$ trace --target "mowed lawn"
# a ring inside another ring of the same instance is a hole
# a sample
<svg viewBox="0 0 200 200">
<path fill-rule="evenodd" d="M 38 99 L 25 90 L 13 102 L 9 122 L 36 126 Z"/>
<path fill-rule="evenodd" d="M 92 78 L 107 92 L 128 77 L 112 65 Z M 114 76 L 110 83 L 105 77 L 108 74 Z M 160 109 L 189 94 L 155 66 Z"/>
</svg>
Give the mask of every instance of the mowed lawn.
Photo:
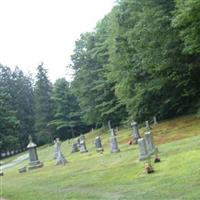
<svg viewBox="0 0 200 200">
<path fill-rule="evenodd" d="M 44 162 L 44 167 L 40 169 L 34 170 L 21 174 L 18 173 L 18 168 L 22 166 L 29 165 L 27 161 L 5 172 L 3 178 L 1 177 L 3 197 L 8 200 L 63 200 L 67 199 L 80 200 L 88 200 L 92 199 L 103 200 L 180 200 L 200 200 L 200 119 L 195 118 L 195 116 L 187 116 L 165 121 L 160 123 L 152 129 L 154 135 L 155 143 L 159 148 L 162 163 L 154 164 L 155 173 L 149 175 L 144 172 L 144 162 L 138 162 L 138 149 L 137 145 L 128 146 L 128 142 L 131 137 L 131 130 L 123 129 L 119 131 L 117 137 L 119 144 L 120 152 L 115 154 L 110 154 L 109 136 L 107 132 L 95 131 L 86 135 L 86 142 L 89 152 L 84 154 L 79 153 L 71 154 L 72 141 L 69 143 L 65 141 L 62 145 L 62 150 L 69 163 L 64 166 L 55 166 L 55 160 L 53 160 L 53 145 L 39 148 L 39 159 Z M 95 150 L 93 142 L 95 137 L 100 134 L 101 136 L 103 145 L 105 150 L 103 154 L 99 154 Z M 140 129 L 142 134 L 144 129 Z"/>
</svg>

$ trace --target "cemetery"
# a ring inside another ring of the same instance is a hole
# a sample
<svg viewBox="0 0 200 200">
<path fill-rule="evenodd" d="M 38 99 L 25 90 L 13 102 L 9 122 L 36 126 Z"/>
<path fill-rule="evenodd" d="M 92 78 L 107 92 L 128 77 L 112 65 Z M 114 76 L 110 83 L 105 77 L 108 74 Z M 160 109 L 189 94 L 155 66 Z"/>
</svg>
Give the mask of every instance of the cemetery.
<svg viewBox="0 0 200 200">
<path fill-rule="evenodd" d="M 149 124 L 151 129 L 144 124 L 137 124 L 138 130 L 132 122 L 129 127 L 119 127 L 119 131 L 116 134 L 112 129 L 108 130 L 97 129 L 79 137 L 70 140 L 73 142 L 61 141 L 57 138 L 48 145 L 37 147 L 30 136 L 27 148 L 28 160 L 23 161 L 10 168 L 3 170 L 3 174 L 0 178 L 5 183 L 2 185 L 3 197 L 7 200 L 28 200 L 45 199 L 52 200 L 75 199 L 79 200 L 100 199 L 114 200 L 121 199 L 126 200 L 138 199 L 136 200 L 163 199 L 199 199 L 200 159 L 200 120 L 194 116 L 187 116 Z M 130 138 L 134 141 L 130 146 L 129 142 Z M 1 161 L 7 163 L 6 158 Z M 14 155 L 13 159 L 17 158 Z M 9 160 L 11 162 L 12 156 Z"/>
<path fill-rule="evenodd" d="M 75 0 L 47 1 L 32 0 L 28 1 L 20 0 L 18 1 L 0 1 L 1 10 L 0 15 L 1 32 L 0 43 L 0 178 L 0 200 L 187 200 L 200 200 L 200 51 L 200 0 Z"/>
</svg>

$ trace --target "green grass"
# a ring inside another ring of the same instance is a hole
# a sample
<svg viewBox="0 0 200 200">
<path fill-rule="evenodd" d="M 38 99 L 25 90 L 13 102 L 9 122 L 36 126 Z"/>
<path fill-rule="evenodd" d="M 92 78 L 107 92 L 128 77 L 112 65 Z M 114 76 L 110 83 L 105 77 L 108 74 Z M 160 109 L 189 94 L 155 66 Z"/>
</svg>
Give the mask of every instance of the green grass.
<svg viewBox="0 0 200 200">
<path fill-rule="evenodd" d="M 53 160 L 53 145 L 38 150 L 40 160 L 44 162 L 44 167 L 40 169 L 30 171 L 20 175 L 17 170 L 21 166 L 28 165 L 27 161 L 5 172 L 5 176 L 2 178 L 3 188 L 3 197 L 9 200 L 63 200 L 67 199 L 76 200 L 88 200 L 92 199 L 105 200 L 187 200 L 199 200 L 200 198 L 200 120 L 192 116 L 187 116 L 163 122 L 153 128 L 155 142 L 159 148 L 162 162 L 154 165 L 155 173 L 148 175 L 144 172 L 144 162 L 138 162 L 138 147 L 135 145 L 129 147 L 127 143 L 131 136 L 131 130 L 121 130 L 117 136 L 121 152 L 116 154 L 111 154 L 110 150 L 108 133 L 101 134 L 103 144 L 105 151 L 102 155 L 95 152 L 93 141 L 95 137 L 99 132 L 97 131 L 87 134 L 86 139 L 87 145 L 89 152 L 84 154 L 77 153 L 70 154 L 72 143 L 66 142 L 62 144 L 62 150 L 69 163 L 64 166 L 55 166 L 55 160 Z"/>
</svg>

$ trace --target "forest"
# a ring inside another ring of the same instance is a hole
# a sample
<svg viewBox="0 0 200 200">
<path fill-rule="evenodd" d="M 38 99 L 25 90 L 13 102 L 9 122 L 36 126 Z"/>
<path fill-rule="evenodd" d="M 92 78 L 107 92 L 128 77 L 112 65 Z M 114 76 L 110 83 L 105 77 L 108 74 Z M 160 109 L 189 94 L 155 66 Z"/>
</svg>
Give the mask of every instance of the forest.
<svg viewBox="0 0 200 200">
<path fill-rule="evenodd" d="M 67 82 L 65 78 L 61 78 L 52 83 L 48 78 L 48 73 L 43 63 L 38 66 L 36 78 L 25 74 L 18 67 L 13 71 L 7 66 L 0 65 L 0 152 L 23 150 L 28 142 L 28 136 L 32 135 L 37 144 L 41 145 L 52 142 L 54 137 L 59 137 L 63 140 L 75 137 L 94 128 L 106 127 L 109 120 L 113 126 L 128 125 L 128 122 L 133 119 L 141 123 L 155 115 L 160 120 L 192 113 L 200 117 L 200 11 L 200 0 L 119 0 L 110 12 L 98 23 L 92 32 L 82 33 L 75 43 L 75 47 L 70 66 L 74 73 L 73 82 Z"/>
</svg>

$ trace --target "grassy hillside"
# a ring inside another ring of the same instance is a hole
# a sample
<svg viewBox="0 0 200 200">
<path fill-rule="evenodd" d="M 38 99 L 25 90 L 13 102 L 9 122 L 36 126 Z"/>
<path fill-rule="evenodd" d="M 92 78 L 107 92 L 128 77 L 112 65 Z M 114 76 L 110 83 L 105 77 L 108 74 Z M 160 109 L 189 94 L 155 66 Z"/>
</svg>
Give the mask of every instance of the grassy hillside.
<svg viewBox="0 0 200 200">
<path fill-rule="evenodd" d="M 144 162 L 138 162 L 138 148 L 136 145 L 130 146 L 127 143 L 131 136 L 131 130 L 120 130 L 117 136 L 121 152 L 116 154 L 111 154 L 110 150 L 108 133 L 99 133 L 95 131 L 86 135 L 86 141 L 89 152 L 84 154 L 78 153 L 70 154 L 72 143 L 66 142 L 62 144 L 62 150 L 69 163 L 64 166 L 55 166 L 55 160 L 53 160 L 53 146 L 44 147 L 39 149 L 39 159 L 44 162 L 44 167 L 40 169 L 34 170 L 20 175 L 17 170 L 21 166 L 27 165 L 27 161 L 14 168 L 7 171 L 2 179 L 2 186 L 3 196 L 8 200 L 62 200 L 66 199 L 81 200 L 88 200 L 92 199 L 105 200 L 163 200 L 188 200 L 198 200 L 200 197 L 199 183 L 200 179 L 200 120 L 192 116 L 187 116 L 163 122 L 153 128 L 155 142 L 159 148 L 162 162 L 154 165 L 155 173 L 148 175 L 144 172 Z M 102 155 L 95 152 L 93 141 L 97 134 L 101 134 L 103 144 L 105 151 Z"/>
</svg>

